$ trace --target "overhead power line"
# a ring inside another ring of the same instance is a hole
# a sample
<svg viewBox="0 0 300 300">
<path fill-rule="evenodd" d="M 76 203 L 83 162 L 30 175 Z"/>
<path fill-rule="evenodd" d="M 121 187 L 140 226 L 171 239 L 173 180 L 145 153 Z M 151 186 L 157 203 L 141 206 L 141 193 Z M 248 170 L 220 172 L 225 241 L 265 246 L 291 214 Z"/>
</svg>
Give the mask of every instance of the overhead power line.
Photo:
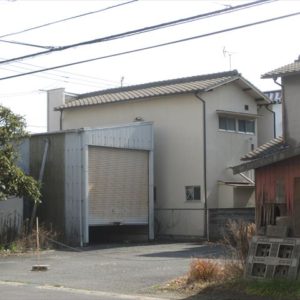
<svg viewBox="0 0 300 300">
<path fill-rule="evenodd" d="M 62 82 L 69 84 L 84 86 L 89 87 L 96 87 L 98 88 L 103 86 L 108 87 L 113 87 L 119 85 L 119 81 L 114 81 L 93 76 L 76 73 L 66 71 L 62 70 L 54 70 L 53 72 L 49 71 L 49 72 L 46 71 L 41 74 L 35 74 L 31 75 L 36 77 L 48 79 L 53 81 Z M 45 67 L 22 62 L 17 62 L 8 66 L 11 68 L 2 67 L 1 70 L 5 70 L 10 72 L 14 72 L 14 74 L 26 71 L 32 71 L 38 68 L 40 69 Z M 16 68 L 20 69 L 22 70 L 13 69 Z M 11 94 L 10 92 L 9 98 Z M 22 95 L 24 94 L 20 93 Z M 3 96 L 3 94 L 0 95 Z"/>
<path fill-rule="evenodd" d="M 137 0 L 132 0 L 130 1 L 129 1 L 118 4 L 104 8 L 97 10 L 85 13 L 70 17 L 54 21 L 40 25 L 22 30 L 6 34 L 0 36 L 0 38 L 2 38 L 6 37 L 23 33 L 41 28 L 59 23 L 60 23 L 71 20 L 89 15 L 94 14 L 105 11 L 122 6 L 135 2 L 139 1 Z"/>
<path fill-rule="evenodd" d="M 270 22 L 298 15 L 300 15 L 300 11 L 295 13 L 289 14 L 273 18 L 263 20 L 234 27 L 228 28 L 221 30 L 208 33 L 182 39 L 164 43 L 154 45 L 136 49 L 126 51 L 112 54 L 100 57 L 89 59 L 61 65 L 56 66 L 33 71 L 5 77 L 0 78 L 0 80 L 4 80 L 34 74 L 51 70 L 72 66 L 76 65 L 109 58 L 135 53 L 142 51 L 158 48 L 160 47 L 172 45 L 197 39 L 206 37 L 219 34 L 228 32 L 253 26 Z"/>
<path fill-rule="evenodd" d="M 65 50 L 76 47 L 114 40 L 123 38 L 152 31 L 157 30 L 168 27 L 182 24 L 198 20 L 232 12 L 239 10 L 248 8 L 259 5 L 265 4 L 271 2 L 278 1 L 276 0 L 259 0 L 252 2 L 243 4 L 223 9 L 202 14 L 182 19 L 180 19 L 147 27 L 125 32 L 117 34 L 95 39 L 73 44 L 59 47 L 52 48 L 52 49 L 22 56 L 9 59 L 0 62 L 2 64 L 24 59 L 52 53 Z"/>
<path fill-rule="evenodd" d="M 58 73 L 58 74 L 51 73 L 51 75 L 53 75 L 60 76 L 65 78 L 69 78 L 69 76 L 75 77 L 79 77 L 81 79 L 80 80 L 97 82 L 100 84 L 104 84 L 103 81 L 106 84 L 114 85 L 119 84 L 119 81 L 114 81 L 106 79 L 101 78 L 94 76 L 83 74 L 82 74 L 71 72 L 60 70 L 54 71 Z M 38 65 L 22 62 L 17 62 L 14 64 L 18 64 L 30 67 L 39 68 L 45 68 L 43 67 Z M 15 67 L 23 68 L 21 66 L 15 65 Z M 10 66 L 14 66 L 12 63 Z M 0 58 L 0 59 L 4 59 L 5 58 Z M 31 69 L 26 68 L 29 70 Z"/>
<path fill-rule="evenodd" d="M 35 76 L 41 78 L 48 79 L 54 81 L 63 82 L 66 84 L 70 84 L 83 86 L 90 87 L 97 87 L 99 88 L 101 86 L 109 86 L 108 84 L 99 83 L 91 81 L 81 79 L 77 78 L 68 77 L 60 75 L 45 72 L 42 74 L 34 74 L 31 76 Z M 1 68 L 4 70 L 11 71 L 9 72 L 19 73 L 19 71 L 13 69 L 7 68 Z M 111 84 L 110 86 L 116 86 L 116 82 L 114 85 Z"/>
<path fill-rule="evenodd" d="M 39 45 L 28 43 L 23 42 L 13 41 L 4 40 L 0 39 L 0 42 L 14 44 L 25 46 L 35 47 L 37 48 L 48 49 L 52 49 L 55 47 L 51 46 L 45 46 Z"/>
</svg>

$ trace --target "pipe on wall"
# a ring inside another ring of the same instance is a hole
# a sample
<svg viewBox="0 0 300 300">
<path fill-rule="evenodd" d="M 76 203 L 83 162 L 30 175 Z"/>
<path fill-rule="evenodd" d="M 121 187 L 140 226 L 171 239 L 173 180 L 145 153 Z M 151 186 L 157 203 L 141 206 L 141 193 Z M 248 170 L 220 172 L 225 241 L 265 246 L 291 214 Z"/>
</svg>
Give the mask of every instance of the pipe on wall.
<svg viewBox="0 0 300 300">
<path fill-rule="evenodd" d="M 205 200 L 204 205 L 204 211 L 205 215 L 204 220 L 204 235 L 209 241 L 209 226 L 207 200 L 207 161 L 206 132 L 206 103 L 204 99 L 203 99 L 199 96 L 200 92 L 199 91 L 195 93 L 195 97 L 201 101 L 203 105 L 203 155 L 203 163 L 204 183 L 204 196 Z"/>
<path fill-rule="evenodd" d="M 268 107 L 272 104 L 262 104 L 258 106 L 264 106 L 266 109 L 267 110 L 273 114 L 273 138 L 276 138 L 276 113 L 271 109 Z"/>
<path fill-rule="evenodd" d="M 63 111 L 61 108 L 60 113 L 60 117 L 59 128 L 61 132 L 63 129 L 62 130 L 63 126 Z"/>
<path fill-rule="evenodd" d="M 283 85 L 278 82 L 277 83 L 277 78 L 273 78 L 274 83 L 280 86 L 282 93 L 281 97 L 282 107 L 282 135 L 284 143 L 286 142 L 286 125 L 285 108 L 285 92 L 284 85 Z"/>
<path fill-rule="evenodd" d="M 273 110 L 272 111 L 269 107 L 270 104 L 268 104 L 265 106 L 267 110 L 271 112 L 273 115 L 273 128 L 274 126 L 273 131 L 273 137 L 276 138 L 276 114 Z"/>
</svg>

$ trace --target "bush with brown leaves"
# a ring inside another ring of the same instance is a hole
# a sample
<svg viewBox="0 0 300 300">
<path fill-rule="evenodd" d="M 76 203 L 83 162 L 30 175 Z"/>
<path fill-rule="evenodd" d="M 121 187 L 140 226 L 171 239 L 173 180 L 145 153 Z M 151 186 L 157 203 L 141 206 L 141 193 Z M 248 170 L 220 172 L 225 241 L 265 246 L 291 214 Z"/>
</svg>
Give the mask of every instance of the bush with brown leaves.
<svg viewBox="0 0 300 300">
<path fill-rule="evenodd" d="M 231 249 L 233 256 L 237 259 L 244 265 L 246 261 L 249 250 L 251 238 L 255 235 L 255 224 L 246 222 L 242 220 L 236 221 L 229 220 L 227 224 L 227 228 L 226 233 L 224 237 L 224 241 L 225 245 Z"/>
<path fill-rule="evenodd" d="M 222 267 L 218 263 L 211 260 L 199 259 L 193 259 L 191 263 L 189 272 L 187 278 L 187 283 L 198 282 L 209 282 L 218 280 L 222 275 Z"/>
</svg>

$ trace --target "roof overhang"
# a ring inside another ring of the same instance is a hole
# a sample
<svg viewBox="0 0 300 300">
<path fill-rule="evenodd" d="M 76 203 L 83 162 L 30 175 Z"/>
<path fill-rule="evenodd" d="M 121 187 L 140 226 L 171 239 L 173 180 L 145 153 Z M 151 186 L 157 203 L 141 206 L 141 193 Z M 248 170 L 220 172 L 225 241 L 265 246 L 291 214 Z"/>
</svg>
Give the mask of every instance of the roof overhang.
<svg viewBox="0 0 300 300">
<path fill-rule="evenodd" d="M 240 182 L 236 181 L 238 182 L 232 181 L 220 181 L 219 179 L 218 183 L 219 185 L 223 185 L 235 187 L 240 188 L 251 188 L 255 187 L 255 184 L 247 182 Z"/>
<path fill-rule="evenodd" d="M 240 75 L 239 75 L 233 78 L 232 78 L 227 81 L 215 86 L 213 86 L 203 91 L 207 92 L 219 87 L 220 87 L 233 82 L 237 82 L 237 83 L 244 92 L 252 97 L 257 102 L 260 104 L 270 104 L 271 102 L 270 98 L 252 84 L 242 76 Z"/>
<path fill-rule="evenodd" d="M 231 116 L 236 117 L 236 116 L 250 119 L 254 119 L 260 117 L 259 115 L 255 114 L 239 112 L 233 111 L 217 110 L 216 109 L 216 113 L 219 115 L 226 116 Z"/>
<path fill-rule="evenodd" d="M 262 104 L 270 104 L 271 102 L 270 98 L 267 96 L 261 91 L 251 83 L 243 77 L 241 75 L 237 81 L 237 82 L 245 93 L 249 95 L 253 98 L 254 98 L 257 103 Z"/>
<path fill-rule="evenodd" d="M 289 158 L 300 155 L 300 147 L 296 148 L 287 148 L 275 153 L 268 156 L 251 161 L 235 166 L 231 167 L 232 170 L 234 175 L 237 174 L 254 169 L 255 169 L 276 163 Z"/>
<path fill-rule="evenodd" d="M 195 93 L 203 93 L 211 91 L 219 87 L 233 83 L 237 84 L 241 89 L 257 102 L 261 104 L 270 104 L 271 100 L 267 96 L 239 74 L 236 70 L 233 71 L 211 74 L 170 80 L 150 83 L 125 87 L 111 89 L 78 95 L 75 99 L 53 109 L 57 111 L 61 111 L 70 108 L 74 108 L 102 104 L 119 102 L 146 99 L 161 96 L 168 96 L 180 94 Z"/>
<path fill-rule="evenodd" d="M 300 74 L 300 71 L 294 71 L 292 72 L 280 72 L 275 74 L 271 74 L 267 73 L 262 75 L 261 78 L 264 79 L 273 78 L 271 79 L 276 79 L 280 77 L 285 77 L 289 76 L 298 75 Z"/>
</svg>

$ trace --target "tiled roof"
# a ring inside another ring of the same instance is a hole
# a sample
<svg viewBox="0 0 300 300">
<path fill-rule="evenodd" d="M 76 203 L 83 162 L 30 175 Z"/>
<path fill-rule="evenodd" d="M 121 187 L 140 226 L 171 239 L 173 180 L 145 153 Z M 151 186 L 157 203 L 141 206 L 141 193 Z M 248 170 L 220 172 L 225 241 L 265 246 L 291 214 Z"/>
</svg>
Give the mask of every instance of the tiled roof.
<svg viewBox="0 0 300 300">
<path fill-rule="evenodd" d="M 235 70 L 226 72 L 197 76 L 176 79 L 131 86 L 105 90 L 80 95 L 65 104 L 55 108 L 57 110 L 85 106 L 108 103 L 153 97 L 157 96 L 178 94 L 201 91 L 205 91 L 241 78 L 241 75 Z"/>
<path fill-rule="evenodd" d="M 288 146 L 285 144 L 282 137 L 278 137 L 273 139 L 266 143 L 260 146 L 254 150 L 243 156 L 241 160 L 247 161 L 245 160 L 253 160 L 265 157 L 281 151 L 287 149 Z"/>
<path fill-rule="evenodd" d="M 289 75 L 293 74 L 300 73 L 300 57 L 292 63 L 276 69 L 266 73 L 261 76 L 263 78 L 269 78 L 280 77 L 284 75 Z"/>
</svg>

